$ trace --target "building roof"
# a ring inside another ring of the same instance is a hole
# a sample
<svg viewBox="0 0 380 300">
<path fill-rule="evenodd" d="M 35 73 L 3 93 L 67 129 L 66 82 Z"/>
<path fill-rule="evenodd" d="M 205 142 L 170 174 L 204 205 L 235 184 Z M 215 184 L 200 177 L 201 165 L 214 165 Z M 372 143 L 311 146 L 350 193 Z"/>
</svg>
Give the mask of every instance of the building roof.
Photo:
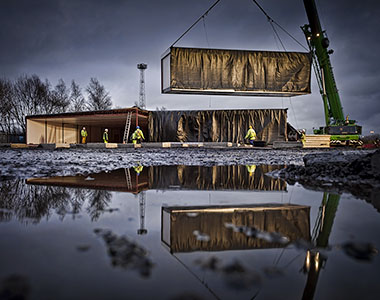
<svg viewBox="0 0 380 300">
<path fill-rule="evenodd" d="M 99 125 L 116 126 L 124 126 L 126 121 L 126 117 L 128 113 L 132 112 L 132 118 L 135 119 L 137 114 L 140 123 L 141 122 L 145 123 L 149 115 L 149 111 L 140 109 L 137 107 L 132 107 L 130 108 L 123 108 L 106 110 L 94 111 L 72 112 L 53 114 L 48 114 L 32 115 L 26 116 L 26 120 L 41 121 L 46 121 L 50 123 L 58 123 L 73 124 L 83 126 Z"/>
</svg>

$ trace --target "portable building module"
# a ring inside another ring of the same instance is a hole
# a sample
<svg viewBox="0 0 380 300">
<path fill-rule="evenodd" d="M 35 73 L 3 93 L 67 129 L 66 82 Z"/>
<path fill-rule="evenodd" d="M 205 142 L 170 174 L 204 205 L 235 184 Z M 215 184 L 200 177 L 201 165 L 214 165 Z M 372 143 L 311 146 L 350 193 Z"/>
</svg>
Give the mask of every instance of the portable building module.
<svg viewBox="0 0 380 300">
<path fill-rule="evenodd" d="M 104 129 L 108 129 L 109 143 L 122 143 L 126 123 L 131 119 L 130 136 L 138 124 L 144 133 L 145 141 L 154 142 L 242 142 L 250 124 L 254 126 L 259 140 L 269 143 L 276 141 L 286 141 L 287 135 L 287 109 L 230 110 L 184 111 L 148 111 L 133 107 L 129 108 L 95 111 L 27 116 L 26 120 L 27 126 L 27 144 L 43 144 L 54 143 L 71 144 L 80 143 L 80 130 L 85 126 L 88 133 L 87 143 L 101 143 Z"/>
<path fill-rule="evenodd" d="M 132 113 L 131 126 L 131 133 L 138 125 L 147 133 L 148 111 L 140 109 L 136 107 L 128 108 L 97 111 L 74 112 L 55 114 L 26 116 L 27 132 L 26 136 L 27 144 L 62 143 L 80 143 L 80 130 L 85 126 L 88 133 L 87 142 L 92 143 L 103 142 L 102 135 L 105 128 L 109 129 L 109 142 L 114 143 L 122 143 L 128 113 Z"/>
<path fill-rule="evenodd" d="M 311 53 L 292 52 L 254 51 L 187 48 L 171 47 L 161 60 L 161 75 L 162 93 L 185 94 L 202 94 L 258 96 L 296 96 L 310 93 Z"/>
<path fill-rule="evenodd" d="M 153 142 L 170 142 L 174 141 L 185 142 L 231 142 L 235 143 L 243 141 L 248 129 L 249 125 L 252 125 L 256 131 L 258 140 L 263 141 L 270 144 L 274 141 L 286 141 L 287 137 L 287 109 L 244 109 L 240 110 L 202 110 L 180 111 L 154 111 L 149 113 L 149 140 Z"/>
</svg>

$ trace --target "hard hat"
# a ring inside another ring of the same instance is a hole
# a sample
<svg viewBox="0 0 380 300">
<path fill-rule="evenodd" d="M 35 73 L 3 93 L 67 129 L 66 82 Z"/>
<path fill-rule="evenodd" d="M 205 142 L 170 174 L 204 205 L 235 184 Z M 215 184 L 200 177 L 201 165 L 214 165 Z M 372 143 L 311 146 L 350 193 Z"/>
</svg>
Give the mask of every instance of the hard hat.
<svg viewBox="0 0 380 300">
<path fill-rule="evenodd" d="M 254 127 L 250 126 L 248 127 L 251 129 Z"/>
<path fill-rule="evenodd" d="M 137 125 L 136 129 L 140 129 L 139 125 L 138 127 Z"/>
<path fill-rule="evenodd" d="M 85 127 L 82 128 L 85 129 Z"/>
<path fill-rule="evenodd" d="M 108 132 L 108 129 L 105 129 L 106 132 Z"/>
</svg>

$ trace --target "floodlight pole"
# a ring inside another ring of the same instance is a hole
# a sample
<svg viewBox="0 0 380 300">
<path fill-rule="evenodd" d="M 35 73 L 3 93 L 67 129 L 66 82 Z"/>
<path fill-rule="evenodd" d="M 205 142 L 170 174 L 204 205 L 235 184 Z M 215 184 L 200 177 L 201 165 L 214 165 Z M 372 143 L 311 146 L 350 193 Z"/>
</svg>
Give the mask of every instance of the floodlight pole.
<svg viewBox="0 0 380 300">
<path fill-rule="evenodd" d="M 144 72 L 147 68 L 147 64 L 143 63 L 141 63 L 137 65 L 137 67 L 140 71 L 140 80 L 139 99 L 139 108 L 144 109 L 146 108 L 146 104 L 145 85 L 145 77 Z"/>
</svg>

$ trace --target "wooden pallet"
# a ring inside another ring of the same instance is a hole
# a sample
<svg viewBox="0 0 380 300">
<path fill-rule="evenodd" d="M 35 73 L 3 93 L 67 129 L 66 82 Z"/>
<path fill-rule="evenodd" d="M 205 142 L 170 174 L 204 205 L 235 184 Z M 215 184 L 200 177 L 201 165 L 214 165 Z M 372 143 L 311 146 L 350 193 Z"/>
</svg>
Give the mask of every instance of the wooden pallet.
<svg viewBox="0 0 380 300">
<path fill-rule="evenodd" d="M 330 146 L 330 135 L 306 135 L 306 139 L 303 148 L 329 148 Z"/>
<path fill-rule="evenodd" d="M 70 148 L 70 144 L 64 143 L 56 143 L 55 146 L 56 150 L 58 148 Z"/>
<path fill-rule="evenodd" d="M 113 149 L 118 147 L 117 143 L 105 143 L 106 148 L 110 148 Z"/>
<path fill-rule="evenodd" d="M 11 146 L 11 148 L 15 148 L 19 149 L 28 148 L 28 145 L 27 144 L 17 143 L 12 143 Z"/>
</svg>

